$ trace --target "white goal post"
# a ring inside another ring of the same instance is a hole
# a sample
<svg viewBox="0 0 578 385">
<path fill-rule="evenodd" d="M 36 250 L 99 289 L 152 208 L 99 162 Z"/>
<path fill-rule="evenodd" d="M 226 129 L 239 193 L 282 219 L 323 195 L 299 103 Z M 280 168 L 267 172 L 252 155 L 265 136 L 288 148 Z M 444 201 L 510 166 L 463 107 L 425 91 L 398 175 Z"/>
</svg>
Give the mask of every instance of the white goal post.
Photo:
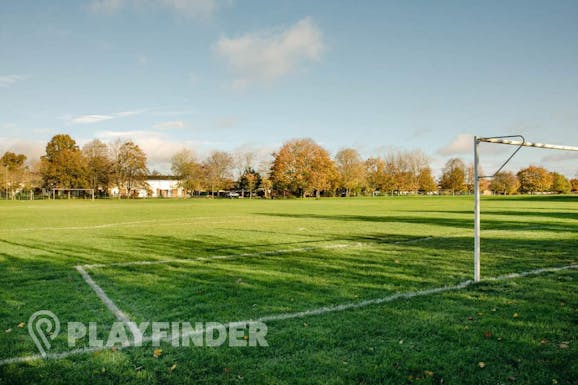
<svg viewBox="0 0 578 385">
<path fill-rule="evenodd" d="M 481 250 L 480 243 L 480 190 L 479 181 L 483 178 L 491 178 L 497 175 L 516 154 L 522 147 L 530 147 L 569 151 L 578 151 L 578 147 L 527 142 L 522 135 L 514 135 L 512 136 L 484 137 L 474 137 L 474 281 L 477 282 L 481 280 L 480 271 L 480 254 Z M 517 148 L 492 176 L 481 176 L 479 172 L 479 145 L 481 142 L 517 146 Z M 519 140 L 512 140 L 517 138 Z"/>
<path fill-rule="evenodd" d="M 70 198 L 70 192 L 75 191 L 82 191 L 87 192 L 90 194 L 91 200 L 95 199 L 94 189 L 71 188 L 53 188 L 52 191 L 52 199 L 55 200 L 56 198 L 56 193 L 59 191 L 63 191 L 68 192 L 68 198 Z"/>
</svg>

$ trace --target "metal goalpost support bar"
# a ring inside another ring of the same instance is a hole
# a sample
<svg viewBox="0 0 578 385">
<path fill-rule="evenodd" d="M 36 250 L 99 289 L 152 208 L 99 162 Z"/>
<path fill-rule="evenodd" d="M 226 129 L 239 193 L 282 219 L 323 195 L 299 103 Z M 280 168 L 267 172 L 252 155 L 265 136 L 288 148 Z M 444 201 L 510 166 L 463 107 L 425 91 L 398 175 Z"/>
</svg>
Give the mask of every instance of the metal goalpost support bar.
<svg viewBox="0 0 578 385">
<path fill-rule="evenodd" d="M 555 145 L 539 143 L 527 142 L 522 135 L 515 135 L 511 136 L 485 137 L 474 136 L 474 281 L 479 282 L 481 278 L 480 271 L 480 255 L 481 251 L 480 242 L 480 190 L 479 181 L 483 178 L 492 178 L 501 171 L 518 152 L 523 147 L 529 147 L 569 151 L 578 151 L 578 147 L 574 146 Z M 479 144 L 482 142 L 517 146 L 517 148 L 498 169 L 492 176 L 483 176 L 479 175 Z M 517 138 L 521 140 L 511 140 Z"/>
</svg>

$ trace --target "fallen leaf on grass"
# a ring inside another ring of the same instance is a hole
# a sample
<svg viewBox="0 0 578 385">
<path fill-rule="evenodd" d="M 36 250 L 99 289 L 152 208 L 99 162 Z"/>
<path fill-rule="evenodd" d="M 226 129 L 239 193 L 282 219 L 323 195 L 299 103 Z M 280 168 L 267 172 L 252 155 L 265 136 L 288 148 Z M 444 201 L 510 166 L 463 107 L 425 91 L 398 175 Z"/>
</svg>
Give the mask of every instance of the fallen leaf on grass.
<svg viewBox="0 0 578 385">
<path fill-rule="evenodd" d="M 484 337 L 487 339 L 491 339 L 493 337 L 493 333 L 491 331 L 488 331 L 484 332 Z"/>
<path fill-rule="evenodd" d="M 484 368 L 486 367 L 486 363 L 484 362 L 480 362 L 479 361 L 478 366 L 483 369 Z"/>
<path fill-rule="evenodd" d="M 559 345 L 560 348 L 563 349 L 568 349 L 569 347 L 569 342 L 561 342 Z"/>
<path fill-rule="evenodd" d="M 426 377 L 433 377 L 434 373 L 434 372 L 429 370 L 425 370 L 424 373 Z"/>
<path fill-rule="evenodd" d="M 9 328 L 5 330 L 5 333 L 9 333 L 13 330 L 10 328 Z"/>
<path fill-rule="evenodd" d="M 25 323 L 23 322 L 22 322 L 17 325 L 19 329 L 20 328 L 24 328 L 25 327 Z"/>
<path fill-rule="evenodd" d="M 546 345 L 548 343 L 547 339 L 544 339 L 540 340 L 540 345 Z"/>
<path fill-rule="evenodd" d="M 514 313 L 513 316 L 513 318 L 519 318 L 519 314 L 518 313 Z"/>
<path fill-rule="evenodd" d="M 162 349 L 155 349 L 153 352 L 153 357 L 158 358 L 160 357 L 162 353 Z"/>
<path fill-rule="evenodd" d="M 174 364 L 169 368 L 169 372 L 171 373 L 176 369 L 177 365 L 176 363 Z"/>
</svg>

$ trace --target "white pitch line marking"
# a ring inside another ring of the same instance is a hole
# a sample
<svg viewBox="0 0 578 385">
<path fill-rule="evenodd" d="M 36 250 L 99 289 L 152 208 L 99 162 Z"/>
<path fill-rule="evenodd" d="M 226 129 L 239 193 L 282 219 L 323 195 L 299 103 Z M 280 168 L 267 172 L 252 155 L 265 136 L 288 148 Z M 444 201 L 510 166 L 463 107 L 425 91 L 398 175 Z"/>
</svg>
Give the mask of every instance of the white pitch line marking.
<svg viewBox="0 0 578 385">
<path fill-rule="evenodd" d="M 127 315 L 111 300 L 103 290 L 81 266 L 76 266 L 77 270 L 85 281 L 93 290 L 99 298 L 117 319 L 125 324 L 129 329 L 133 335 L 138 335 L 139 331 L 137 326 L 131 322 Z"/>
<path fill-rule="evenodd" d="M 261 317 L 255 320 L 235 321 L 224 324 L 226 327 L 233 326 L 241 326 L 256 322 L 271 322 L 313 316 L 365 307 L 390 302 L 402 299 L 408 299 L 446 292 L 462 290 L 479 284 L 471 280 L 468 280 L 455 285 L 440 287 L 418 291 L 394 294 L 386 297 L 325 307 L 304 311 L 292 313 L 285 313 Z M 11 364 L 23 363 L 36 360 L 49 359 L 63 359 L 73 355 L 88 353 L 92 353 L 97 351 L 111 349 L 106 347 L 101 347 L 97 348 L 82 348 L 69 351 L 50 353 L 44 359 L 40 354 L 5 359 L 0 361 L 0 366 Z M 542 268 L 518 273 L 513 273 L 495 277 L 491 277 L 482 279 L 481 283 L 488 282 L 493 282 L 506 281 L 511 279 L 520 278 L 551 272 L 555 272 L 573 269 L 577 269 L 578 265 L 573 264 L 559 267 Z M 198 333 L 203 333 L 208 330 L 203 329 L 180 337 L 187 337 L 192 336 Z M 116 347 L 119 349 L 134 347 L 133 345 Z M 148 342 L 151 338 L 143 338 L 142 342 Z"/>
</svg>

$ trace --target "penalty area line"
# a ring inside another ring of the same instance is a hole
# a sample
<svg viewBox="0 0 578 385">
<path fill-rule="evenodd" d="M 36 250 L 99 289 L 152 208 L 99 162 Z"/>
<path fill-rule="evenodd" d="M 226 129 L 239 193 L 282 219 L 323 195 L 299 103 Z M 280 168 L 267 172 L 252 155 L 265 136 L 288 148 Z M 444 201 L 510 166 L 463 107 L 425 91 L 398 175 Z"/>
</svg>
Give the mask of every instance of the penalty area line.
<svg viewBox="0 0 578 385">
<path fill-rule="evenodd" d="M 133 335 L 138 335 L 139 331 L 137 326 L 131 322 L 129 318 L 108 296 L 104 291 L 81 266 L 76 266 L 76 269 L 80 274 L 84 280 L 93 290 L 98 297 L 115 317 L 120 321 L 127 326 Z"/>
<path fill-rule="evenodd" d="M 223 325 L 227 327 L 248 325 L 257 322 L 270 322 L 324 315 L 330 313 L 352 310 L 399 300 L 408 299 L 461 290 L 487 282 L 499 282 L 514 279 L 540 275 L 546 273 L 557 272 L 566 270 L 577 269 L 577 264 L 563 266 L 543 268 L 518 273 L 514 273 L 482 279 L 479 283 L 469 280 L 453 285 L 444 286 L 435 288 L 395 294 L 386 297 L 317 308 L 299 312 L 275 314 L 244 321 L 232 321 Z M 29 362 L 37 360 L 52 360 L 63 359 L 75 355 L 111 349 L 108 347 L 87 347 L 61 352 L 47 353 L 45 358 L 39 354 L 5 359 L 0 361 L 0 366 Z M 83 277 L 88 277 L 88 283 L 104 302 L 103 296 L 108 302 L 107 306 L 118 318 L 121 314 L 129 322 L 127 317 L 104 293 L 81 266 L 76 268 L 84 271 Z M 184 338 L 210 331 L 210 328 L 183 334 L 179 338 Z M 134 347 L 137 345 L 132 344 L 125 346 L 118 346 L 117 350 Z M 152 338 L 143 338 L 141 342 L 150 342 Z M 95 287 L 91 286 L 90 280 Z M 99 291 L 103 294 L 102 298 Z M 120 320 L 126 323 L 123 319 Z"/>
</svg>

